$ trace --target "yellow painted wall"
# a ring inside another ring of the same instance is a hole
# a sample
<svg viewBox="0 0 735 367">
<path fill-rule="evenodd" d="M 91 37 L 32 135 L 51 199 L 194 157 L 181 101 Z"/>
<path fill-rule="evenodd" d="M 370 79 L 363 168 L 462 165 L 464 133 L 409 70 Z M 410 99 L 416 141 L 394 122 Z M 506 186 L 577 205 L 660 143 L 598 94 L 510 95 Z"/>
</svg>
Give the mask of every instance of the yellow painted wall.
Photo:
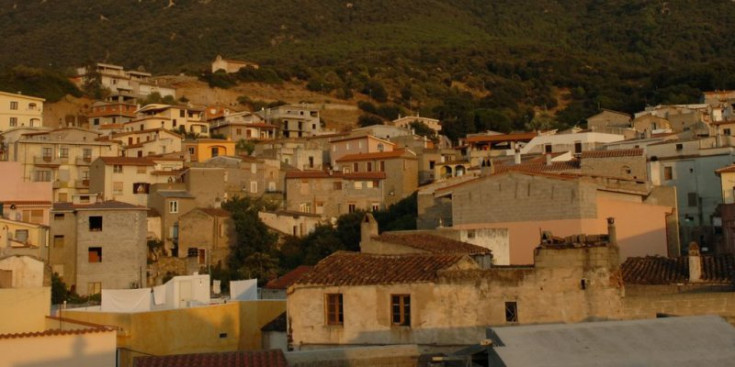
<svg viewBox="0 0 735 367">
<path fill-rule="evenodd" d="M 51 302 L 51 292 L 50 287 L 40 287 L 38 288 L 6 288 L 0 289 L 0 334 L 31 332 L 36 332 L 45 330 L 46 322 L 45 317 L 49 314 Z"/>
<path fill-rule="evenodd" d="M 0 367 L 12 366 L 62 367 L 91 366 L 115 366 L 116 358 L 115 331 L 95 331 L 81 334 L 51 335 L 4 339 L 0 341 Z"/>
<path fill-rule="evenodd" d="M 112 313 L 73 311 L 64 312 L 63 317 L 76 320 L 119 327 L 118 345 L 121 349 L 122 366 L 131 365 L 131 359 L 144 353 L 157 355 L 261 349 L 261 328 L 286 310 L 285 300 L 265 300 L 263 301 L 235 302 L 212 306 L 138 313 Z"/>
</svg>

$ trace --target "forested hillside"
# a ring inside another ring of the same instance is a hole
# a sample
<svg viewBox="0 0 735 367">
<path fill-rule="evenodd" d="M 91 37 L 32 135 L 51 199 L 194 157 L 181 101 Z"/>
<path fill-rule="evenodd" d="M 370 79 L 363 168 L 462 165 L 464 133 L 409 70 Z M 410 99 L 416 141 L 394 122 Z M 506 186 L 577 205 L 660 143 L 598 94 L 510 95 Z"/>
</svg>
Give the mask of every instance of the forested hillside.
<svg viewBox="0 0 735 367">
<path fill-rule="evenodd" d="M 728 0 L 697 1 L 611 0 L 524 1 L 504 0 L 355 0 L 351 1 L 257 0 L 0 0 L 0 67 L 0 89 L 23 84 L 12 67 L 24 65 L 68 75 L 74 67 L 98 60 L 159 73 L 191 73 L 222 87 L 238 81 L 280 82 L 298 80 L 310 89 L 348 99 L 359 92 L 373 98 L 374 111 L 386 118 L 408 109 L 444 119 L 449 136 L 490 128 L 504 130 L 575 124 L 601 107 L 633 112 L 648 104 L 697 101 L 701 90 L 735 88 L 735 39 L 727 31 L 735 13 L 735 3 Z M 216 55 L 255 61 L 261 65 L 260 72 L 227 77 L 203 73 Z"/>
</svg>

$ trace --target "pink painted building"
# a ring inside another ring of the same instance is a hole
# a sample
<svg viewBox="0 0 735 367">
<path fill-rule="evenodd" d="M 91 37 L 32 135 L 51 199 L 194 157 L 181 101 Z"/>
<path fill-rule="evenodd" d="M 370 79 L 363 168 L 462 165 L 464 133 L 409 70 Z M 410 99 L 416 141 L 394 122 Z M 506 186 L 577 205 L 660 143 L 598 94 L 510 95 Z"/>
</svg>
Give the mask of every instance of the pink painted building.
<svg viewBox="0 0 735 367">
<path fill-rule="evenodd" d="M 3 182 L 0 185 L 0 203 L 2 203 L 2 216 L 8 219 L 47 225 L 49 224 L 49 213 L 52 203 L 52 182 L 31 182 L 23 180 L 23 168 L 21 162 L 0 162 L 0 180 Z"/>
</svg>

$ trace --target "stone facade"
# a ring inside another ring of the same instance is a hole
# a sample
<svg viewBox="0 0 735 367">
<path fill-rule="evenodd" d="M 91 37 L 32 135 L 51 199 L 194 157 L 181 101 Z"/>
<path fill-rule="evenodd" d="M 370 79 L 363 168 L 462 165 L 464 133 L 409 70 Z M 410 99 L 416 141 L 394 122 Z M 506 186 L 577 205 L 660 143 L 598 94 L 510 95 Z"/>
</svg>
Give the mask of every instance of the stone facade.
<svg viewBox="0 0 735 367">
<path fill-rule="evenodd" d="M 384 190 L 386 176 L 384 172 L 363 172 L 351 173 L 310 171 L 291 171 L 286 174 L 286 210 L 320 215 L 323 219 L 334 220 L 341 215 L 359 210 L 370 211 L 384 208 L 383 198 L 385 197 Z"/>
<path fill-rule="evenodd" d="M 102 289 L 116 289 L 146 286 L 145 274 L 147 254 L 146 239 L 146 208 L 112 201 L 85 204 L 77 203 L 62 203 L 54 205 L 51 233 L 54 243 L 50 251 L 50 263 L 54 271 L 59 272 L 67 285 L 75 288 L 78 294 L 83 295 L 97 293 Z M 57 241 L 58 236 L 62 237 L 63 241 Z"/>
<path fill-rule="evenodd" d="M 179 257 L 195 258 L 197 266 L 206 268 L 220 264 L 224 266 L 231 246 L 234 246 L 236 239 L 235 227 L 229 213 L 220 209 L 197 208 L 179 217 Z"/>
<path fill-rule="evenodd" d="M 348 155 L 341 157 L 337 162 L 344 172 L 385 172 L 384 202 L 387 207 L 394 204 L 415 192 L 418 186 L 418 161 L 415 153 L 409 150 L 395 150 L 397 151 L 371 153 Z"/>
<path fill-rule="evenodd" d="M 459 262 L 437 272 L 435 280 L 421 282 L 381 281 L 383 274 L 374 276 L 372 281 L 350 280 L 350 273 L 334 277 L 335 282 L 319 282 L 320 266 L 327 272 L 332 261 L 328 257 L 289 289 L 287 306 L 293 345 L 297 350 L 344 344 L 355 345 L 384 344 L 441 344 L 445 345 L 474 344 L 485 338 L 486 326 L 560 322 L 576 322 L 593 319 L 617 319 L 623 316 L 623 287 L 620 273 L 617 247 L 609 245 L 576 247 L 545 245 L 536 249 L 535 266 L 494 268 L 482 270 L 473 262 L 467 263 Z M 341 295 L 342 322 L 329 324 L 328 308 L 334 306 L 327 295 Z M 411 319 L 401 325 L 395 325 L 396 308 L 392 305 L 397 294 L 409 304 L 402 313 Z M 419 255 L 402 255 L 409 259 Z M 361 254 L 351 256 L 378 256 Z M 346 258 L 333 261 L 350 261 Z M 403 268 L 408 273 L 412 268 Z"/>
</svg>

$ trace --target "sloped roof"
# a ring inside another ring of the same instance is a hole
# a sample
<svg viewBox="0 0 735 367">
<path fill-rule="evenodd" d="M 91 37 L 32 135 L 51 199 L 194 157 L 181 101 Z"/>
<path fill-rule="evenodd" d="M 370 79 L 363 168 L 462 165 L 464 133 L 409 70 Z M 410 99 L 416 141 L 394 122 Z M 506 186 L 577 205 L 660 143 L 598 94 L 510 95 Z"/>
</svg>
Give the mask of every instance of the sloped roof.
<svg viewBox="0 0 735 367">
<path fill-rule="evenodd" d="M 147 210 L 147 208 L 143 206 L 139 206 L 113 200 L 104 201 L 87 204 L 75 204 L 68 202 L 58 202 L 53 204 L 53 210 L 57 211 L 90 210 L 111 209 L 130 209 Z"/>
<path fill-rule="evenodd" d="M 527 133 L 514 133 L 510 134 L 488 135 L 481 135 L 469 136 L 465 139 L 466 143 L 479 143 L 500 142 L 515 141 L 524 140 L 529 141 L 539 135 L 538 133 L 534 132 Z"/>
<path fill-rule="evenodd" d="M 336 160 L 336 162 L 357 161 L 367 160 L 382 159 L 399 158 L 405 156 L 408 151 L 402 149 L 386 152 L 361 153 L 346 155 Z M 415 158 L 415 155 L 413 155 L 409 158 Z"/>
<path fill-rule="evenodd" d="M 689 282 L 689 256 L 683 256 L 672 258 L 653 256 L 637 257 L 628 258 L 621 266 L 624 282 L 628 284 L 673 284 Z M 710 256 L 706 255 L 701 256 L 702 266 L 701 279 L 703 283 L 732 283 L 735 279 L 735 259 L 731 253 Z"/>
<path fill-rule="evenodd" d="M 582 159 L 587 158 L 602 158 L 625 157 L 635 157 L 644 155 L 643 149 L 639 148 L 634 148 L 632 149 L 606 150 L 590 151 L 584 151 L 580 154 Z"/>
<path fill-rule="evenodd" d="M 378 255 L 359 253 L 355 253 L 339 251 L 322 260 L 310 271 L 302 276 L 294 285 L 310 285 L 343 286 L 418 283 L 432 282 L 437 280 L 437 272 L 450 267 L 463 259 L 464 255 L 429 255 L 421 254 L 399 255 Z"/>
<path fill-rule="evenodd" d="M 222 209 L 212 208 L 199 208 L 197 209 L 211 216 L 220 217 L 230 217 L 231 213 L 227 211 Z"/>
<path fill-rule="evenodd" d="M 313 269 L 313 266 L 302 265 L 278 278 L 272 280 L 267 283 L 264 288 L 271 289 L 286 289 L 292 284 L 299 280 L 302 276 L 308 272 Z"/>
<path fill-rule="evenodd" d="M 399 234 L 386 232 L 377 236 L 373 236 L 372 239 L 383 242 L 401 245 L 437 254 L 490 254 L 493 252 L 486 248 L 478 246 L 468 243 L 454 240 L 444 237 L 421 233 L 413 233 Z"/>
<path fill-rule="evenodd" d="M 295 170 L 286 172 L 286 179 L 305 178 L 330 178 L 353 179 L 386 179 L 386 176 L 385 172 L 360 172 L 344 173 L 336 171 L 335 172 L 315 171 L 304 171 Z"/>
<path fill-rule="evenodd" d="M 136 166 L 153 166 L 156 164 L 151 160 L 144 157 L 99 157 L 106 165 L 113 165 Z"/>
<path fill-rule="evenodd" d="M 134 367 L 287 367 L 288 365 L 282 350 L 278 349 L 272 350 L 240 351 L 231 352 L 188 354 L 184 354 L 163 356 L 154 356 L 136 357 L 133 362 Z"/>
</svg>

